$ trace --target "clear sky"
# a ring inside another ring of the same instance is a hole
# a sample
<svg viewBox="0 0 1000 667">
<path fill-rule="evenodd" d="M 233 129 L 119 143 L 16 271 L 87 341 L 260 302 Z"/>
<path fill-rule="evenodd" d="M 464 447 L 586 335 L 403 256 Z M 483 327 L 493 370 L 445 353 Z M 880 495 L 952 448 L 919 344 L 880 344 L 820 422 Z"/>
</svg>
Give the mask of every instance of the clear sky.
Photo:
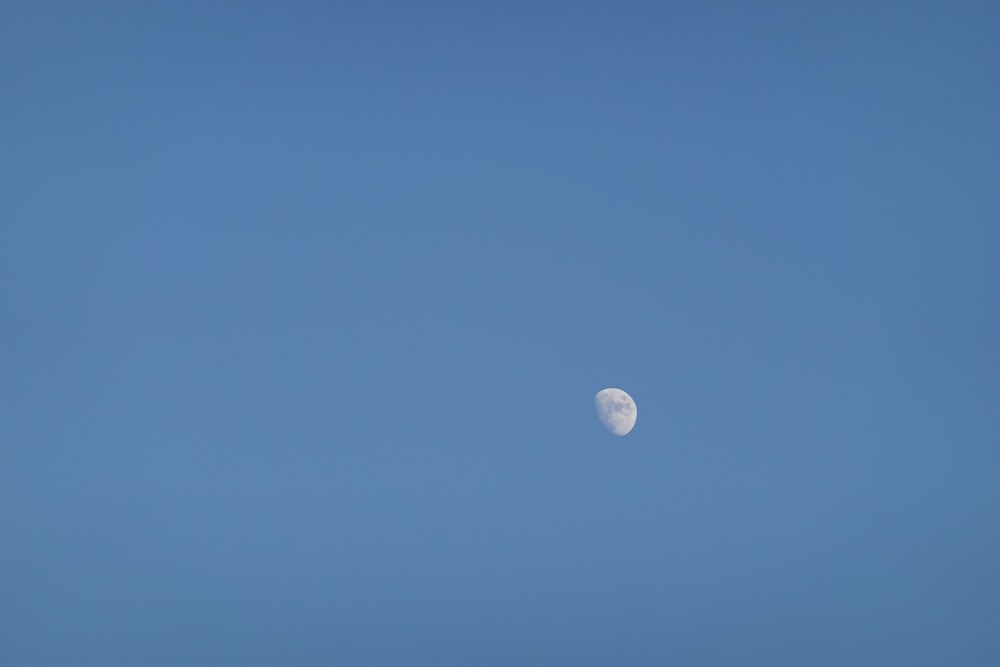
<svg viewBox="0 0 1000 667">
<path fill-rule="evenodd" d="M 6 0 L 0 9 L 0 658 L 2 666 L 222 666 L 941 665 L 971 667 L 1000 665 L 1000 12 L 994 2 L 517 3 L 69 2 Z M 593 394 L 608 385 L 630 391 L 640 410 L 634 431 L 622 439 L 607 433 L 594 415 Z"/>
</svg>

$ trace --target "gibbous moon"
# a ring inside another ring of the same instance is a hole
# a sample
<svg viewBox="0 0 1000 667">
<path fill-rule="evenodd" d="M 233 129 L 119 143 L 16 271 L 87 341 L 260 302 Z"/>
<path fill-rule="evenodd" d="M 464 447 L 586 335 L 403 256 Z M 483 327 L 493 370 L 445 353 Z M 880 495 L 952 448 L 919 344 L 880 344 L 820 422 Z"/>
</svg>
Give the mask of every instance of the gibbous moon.
<svg viewBox="0 0 1000 667">
<path fill-rule="evenodd" d="M 606 388 L 597 393 L 594 400 L 598 417 L 607 429 L 612 433 L 619 436 L 626 436 L 635 425 L 637 417 L 637 406 L 631 396 L 623 390 L 615 388 Z"/>
</svg>

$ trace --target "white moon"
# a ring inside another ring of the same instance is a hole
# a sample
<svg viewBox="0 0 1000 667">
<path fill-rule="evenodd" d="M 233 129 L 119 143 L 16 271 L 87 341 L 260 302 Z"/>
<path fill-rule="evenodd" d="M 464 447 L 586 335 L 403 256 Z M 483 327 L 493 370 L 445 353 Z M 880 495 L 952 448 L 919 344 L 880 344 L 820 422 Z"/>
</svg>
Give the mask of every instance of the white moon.
<svg viewBox="0 0 1000 667">
<path fill-rule="evenodd" d="M 626 436 L 633 428 L 637 419 L 637 406 L 631 396 L 623 390 L 615 388 L 606 388 L 597 393 L 594 400 L 597 413 L 599 418 L 606 428 L 612 433 L 619 436 Z"/>
</svg>

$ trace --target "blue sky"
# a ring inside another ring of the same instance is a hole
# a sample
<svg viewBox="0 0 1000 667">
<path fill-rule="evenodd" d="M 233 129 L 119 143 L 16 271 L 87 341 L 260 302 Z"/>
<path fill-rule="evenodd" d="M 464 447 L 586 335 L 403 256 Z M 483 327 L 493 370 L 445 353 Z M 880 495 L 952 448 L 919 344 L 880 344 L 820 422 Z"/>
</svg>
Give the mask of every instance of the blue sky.
<svg viewBox="0 0 1000 667">
<path fill-rule="evenodd" d="M 1000 239 L 1000 12 L 987 2 L 769 3 L 98 3 L 10 2 L 0 12 L 0 119 L 5 127 L 0 176 L 0 663 L 14 665 L 887 665 L 996 665 L 1000 660 L 1000 377 L 997 250 Z M 609 385 L 627 389 L 639 404 L 639 422 L 625 439 L 604 432 L 593 413 L 593 393 Z"/>
</svg>

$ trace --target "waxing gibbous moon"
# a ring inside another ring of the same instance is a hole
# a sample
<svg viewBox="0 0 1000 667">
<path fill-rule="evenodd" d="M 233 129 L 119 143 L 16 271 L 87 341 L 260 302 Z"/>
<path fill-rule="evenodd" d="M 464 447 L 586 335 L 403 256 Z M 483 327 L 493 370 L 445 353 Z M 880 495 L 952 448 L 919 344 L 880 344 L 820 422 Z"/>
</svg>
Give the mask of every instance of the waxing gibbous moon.
<svg viewBox="0 0 1000 667">
<path fill-rule="evenodd" d="M 594 400 L 598 417 L 605 427 L 612 433 L 619 436 L 626 436 L 635 425 L 637 417 L 637 405 L 630 395 L 621 389 L 613 388 L 606 388 L 597 393 Z"/>
</svg>

